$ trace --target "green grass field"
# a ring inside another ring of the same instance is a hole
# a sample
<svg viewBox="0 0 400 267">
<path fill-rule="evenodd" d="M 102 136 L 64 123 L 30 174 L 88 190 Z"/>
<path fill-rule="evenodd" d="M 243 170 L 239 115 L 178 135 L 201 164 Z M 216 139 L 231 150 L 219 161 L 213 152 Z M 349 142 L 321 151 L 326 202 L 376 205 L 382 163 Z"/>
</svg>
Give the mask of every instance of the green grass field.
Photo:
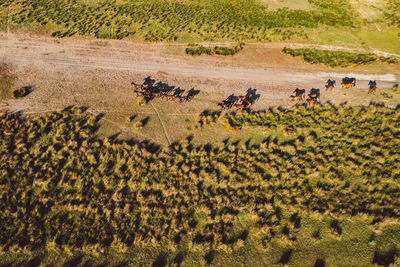
<svg viewBox="0 0 400 267">
<path fill-rule="evenodd" d="M 381 107 L 341 107 L 321 106 L 309 110 L 304 107 L 251 113 L 241 112 L 221 117 L 227 128 L 237 131 L 246 128 L 254 128 L 270 134 L 258 144 L 232 142 L 228 140 L 211 145 L 193 145 L 189 138 L 173 144 L 169 148 L 150 143 L 118 142 L 97 137 L 98 122 L 92 117 L 77 110 L 68 110 L 28 119 L 9 114 L 0 117 L 0 189 L 0 221 L 0 264 L 22 265 L 45 264 L 92 266 L 101 264 L 118 266 L 131 265 L 211 265 L 242 264 L 259 266 L 289 264 L 295 266 L 322 264 L 327 266 L 348 265 L 367 266 L 373 264 L 385 265 L 399 261 L 400 243 L 399 203 L 400 153 L 400 110 Z M 213 118 L 199 127 L 208 127 Z"/>
<path fill-rule="evenodd" d="M 216 1 L 204 0 L 200 1 L 188 0 L 181 1 L 161 0 L 141 1 L 137 0 L 115 1 L 111 0 L 91 1 L 82 0 L 76 1 L 69 0 L 49 1 L 17 1 L 1 0 L 0 5 L 0 30 L 21 31 L 31 31 L 56 37 L 66 37 L 78 35 L 109 39 L 120 39 L 125 38 L 138 41 L 158 42 L 162 41 L 175 42 L 216 42 L 220 41 L 243 42 L 295 42 L 334 45 L 371 50 L 375 49 L 398 54 L 400 45 L 400 27 L 398 16 L 399 7 L 395 0 L 383 0 L 369 4 L 355 0 L 302 0 L 291 3 L 287 1 L 247 0 L 220 0 Z"/>
</svg>

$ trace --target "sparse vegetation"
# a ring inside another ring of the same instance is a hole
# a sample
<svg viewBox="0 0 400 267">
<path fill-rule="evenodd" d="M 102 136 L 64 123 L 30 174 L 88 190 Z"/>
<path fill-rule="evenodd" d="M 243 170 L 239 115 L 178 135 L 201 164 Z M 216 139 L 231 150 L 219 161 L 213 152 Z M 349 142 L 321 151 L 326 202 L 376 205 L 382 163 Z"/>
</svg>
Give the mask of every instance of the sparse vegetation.
<svg viewBox="0 0 400 267">
<path fill-rule="evenodd" d="M 398 63 L 398 59 L 391 57 L 379 57 L 372 53 L 357 53 L 341 51 L 337 51 L 323 50 L 307 48 L 297 49 L 293 49 L 285 47 L 282 51 L 283 53 L 288 54 L 294 57 L 300 56 L 306 62 L 313 64 L 321 63 L 327 65 L 331 67 L 342 67 L 362 65 L 369 64 L 373 62 L 379 61 L 390 64 L 394 64 Z"/>
<path fill-rule="evenodd" d="M 391 95 L 385 92 L 379 94 L 384 98 L 388 99 L 392 99 L 393 97 L 393 95 Z"/>
<path fill-rule="evenodd" d="M 386 17 L 392 24 L 400 27 L 400 2 L 397 0 L 386 0 L 387 6 L 386 4 L 385 15 Z"/>
<path fill-rule="evenodd" d="M 0 64 L 0 100 L 3 100 L 11 97 L 12 95 L 12 91 L 11 89 L 13 85 L 13 82 L 14 78 L 9 69 L 9 66 L 6 64 Z"/>
<path fill-rule="evenodd" d="M 400 140 L 400 110 L 377 107 L 337 107 L 324 106 L 311 109 L 302 108 L 265 112 L 241 112 L 225 116 L 232 128 L 259 127 L 271 134 L 259 145 L 238 145 L 229 141 L 214 145 L 194 146 L 187 140 L 175 143 L 168 148 L 146 143 L 116 143 L 96 137 L 97 123 L 94 118 L 74 109 L 25 120 L 13 113 L 0 116 L 0 210 L 0 264 L 19 262 L 21 266 L 30 262 L 55 261 L 94 264 L 97 258 L 108 260 L 136 260 L 136 264 L 184 262 L 188 258 L 195 264 L 225 262 L 228 254 L 254 261 L 262 257 L 270 265 L 279 263 L 299 265 L 320 261 L 321 251 L 327 251 L 323 262 L 336 264 L 340 262 L 366 265 L 383 262 L 393 262 L 400 248 L 396 246 L 400 236 L 400 226 L 394 222 L 399 218 Z M 307 244 L 307 254 L 302 254 L 303 244 Z M 380 231 L 373 232 L 381 224 Z M 353 241 L 348 244 L 346 236 Z"/>
</svg>

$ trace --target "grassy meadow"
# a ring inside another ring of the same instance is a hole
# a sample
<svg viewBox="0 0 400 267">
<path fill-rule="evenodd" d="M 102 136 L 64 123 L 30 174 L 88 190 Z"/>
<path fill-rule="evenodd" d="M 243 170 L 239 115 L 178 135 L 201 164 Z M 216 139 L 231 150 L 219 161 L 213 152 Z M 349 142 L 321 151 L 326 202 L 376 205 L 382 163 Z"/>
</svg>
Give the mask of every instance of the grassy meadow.
<svg viewBox="0 0 400 267">
<path fill-rule="evenodd" d="M 292 4 L 287 1 L 273 1 L 241 0 L 237 1 L 227 0 L 212 1 L 208 0 L 197 1 L 191 0 L 178 1 L 164 0 L 152 0 L 148 1 L 132 0 L 119 1 L 111 0 L 92 1 L 80 0 L 76 1 L 68 0 L 51 1 L 47 0 L 33 1 L 27 0 L 17 1 L 1 0 L 0 5 L 0 29 L 21 30 L 32 30 L 62 38 L 77 35 L 116 39 L 126 38 L 150 42 L 169 41 L 185 42 L 242 41 L 250 42 L 291 41 L 310 43 L 333 44 L 371 49 L 379 49 L 389 52 L 397 53 L 400 46 L 398 14 L 399 8 L 396 0 L 377 1 L 369 6 L 354 0 L 310 0 L 296 1 Z M 381 37 L 392 42 L 381 41 L 376 37 Z M 337 32 L 332 36 L 328 35 Z"/>
<path fill-rule="evenodd" d="M 227 128 L 236 131 L 253 127 L 270 133 L 260 144 L 242 143 L 226 140 L 217 144 L 193 145 L 190 137 L 165 148 L 154 143 L 133 141 L 119 142 L 97 136 L 99 122 L 97 118 L 75 109 L 52 113 L 34 118 L 22 118 L 15 114 L 1 115 L 0 132 L 0 206 L 0 265 L 56 264 L 89 266 L 101 264 L 115 266 L 136 265 L 175 266 L 243 264 L 260 266 L 289 264 L 294 266 L 383 265 L 399 262 L 400 248 L 399 196 L 400 160 L 400 110 L 381 107 L 332 107 L 328 105 L 307 109 L 303 107 L 262 112 L 240 112 L 222 116 Z M 197 127 L 208 127 L 218 118 L 219 114 L 205 114 L 213 118 L 199 118 Z"/>
</svg>

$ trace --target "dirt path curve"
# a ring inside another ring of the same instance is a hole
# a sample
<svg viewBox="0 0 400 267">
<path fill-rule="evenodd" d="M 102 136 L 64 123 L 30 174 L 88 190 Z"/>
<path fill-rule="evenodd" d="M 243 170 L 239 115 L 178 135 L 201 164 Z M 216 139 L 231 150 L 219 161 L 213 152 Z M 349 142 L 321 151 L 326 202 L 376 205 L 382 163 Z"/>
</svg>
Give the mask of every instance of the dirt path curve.
<svg viewBox="0 0 400 267">
<path fill-rule="evenodd" d="M 324 79 L 339 77 L 346 75 L 355 75 L 351 73 L 330 73 L 324 72 L 306 73 L 288 69 L 278 69 L 268 66 L 261 68 L 247 68 L 225 65 L 217 60 L 213 62 L 196 60 L 190 62 L 187 58 L 173 57 L 167 57 L 160 54 L 162 44 L 143 44 L 124 42 L 112 42 L 112 46 L 102 46 L 101 42 L 81 40 L 58 40 L 41 37 L 22 38 L 17 36 L 7 36 L 3 34 L 0 39 L 0 60 L 22 66 L 34 65 L 44 70 L 63 68 L 98 69 L 120 71 L 129 71 L 137 73 L 148 73 L 163 72 L 174 75 L 184 76 L 246 81 L 254 81 L 284 85 L 295 81 L 312 82 L 316 79 Z M 360 76 L 358 80 L 396 81 L 396 77 L 392 73 L 383 75 L 376 75 Z"/>
</svg>

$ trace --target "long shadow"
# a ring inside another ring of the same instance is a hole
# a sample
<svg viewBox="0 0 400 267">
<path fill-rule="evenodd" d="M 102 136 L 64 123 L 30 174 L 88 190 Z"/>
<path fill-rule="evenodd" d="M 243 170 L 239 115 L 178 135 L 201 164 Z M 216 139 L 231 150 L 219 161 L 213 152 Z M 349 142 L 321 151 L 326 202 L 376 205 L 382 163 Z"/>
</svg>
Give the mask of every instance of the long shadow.
<svg viewBox="0 0 400 267">
<path fill-rule="evenodd" d="M 250 100 L 253 102 L 257 101 L 260 97 L 260 94 L 257 93 L 257 89 L 255 89 L 249 88 L 247 91 L 247 95 L 248 95 Z"/>
<path fill-rule="evenodd" d="M 232 94 L 228 96 L 224 101 L 224 102 L 228 102 L 237 103 L 239 101 L 239 97 L 234 95 L 235 94 Z"/>
<path fill-rule="evenodd" d="M 157 97 L 167 97 L 169 96 L 181 101 L 179 102 L 187 101 L 191 101 L 194 97 L 200 93 L 200 91 L 193 88 L 187 91 L 187 95 L 183 96 L 186 90 L 168 84 L 160 81 L 157 82 L 149 76 L 144 79 L 143 84 L 147 93 L 142 95 L 144 97 L 146 104 L 152 100 Z M 168 101 L 172 98 L 167 98 Z M 141 91 L 138 92 L 138 96 Z"/>
<path fill-rule="evenodd" d="M 369 106 L 380 107 L 385 107 L 385 104 L 383 102 L 379 103 L 378 102 L 370 101 Z"/>
<path fill-rule="evenodd" d="M 188 97 L 192 98 L 200 93 L 200 90 L 196 90 L 193 88 L 191 88 L 188 92 Z"/>
</svg>

